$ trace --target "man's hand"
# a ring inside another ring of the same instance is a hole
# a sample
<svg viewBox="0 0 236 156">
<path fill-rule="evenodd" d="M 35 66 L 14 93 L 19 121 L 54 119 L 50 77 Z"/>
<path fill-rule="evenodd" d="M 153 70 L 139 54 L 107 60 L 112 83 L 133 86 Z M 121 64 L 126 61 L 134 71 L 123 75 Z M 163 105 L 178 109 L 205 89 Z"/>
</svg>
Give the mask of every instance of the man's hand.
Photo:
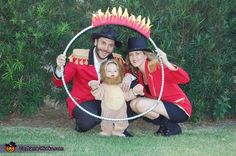
<svg viewBox="0 0 236 156">
<path fill-rule="evenodd" d="M 66 56 L 64 54 L 60 54 L 60 56 L 59 54 L 56 60 L 57 65 L 57 69 L 60 70 L 62 66 L 64 66 L 66 62 Z"/>
<path fill-rule="evenodd" d="M 88 82 L 88 86 L 90 86 L 92 90 L 91 91 L 92 96 L 93 95 L 96 100 L 102 100 L 104 95 L 104 89 L 102 86 L 101 88 L 100 81 L 94 80 L 92 80 Z"/>
<path fill-rule="evenodd" d="M 95 80 L 92 80 L 88 82 L 88 86 L 90 86 L 93 91 L 99 88 L 100 82 Z"/>
</svg>

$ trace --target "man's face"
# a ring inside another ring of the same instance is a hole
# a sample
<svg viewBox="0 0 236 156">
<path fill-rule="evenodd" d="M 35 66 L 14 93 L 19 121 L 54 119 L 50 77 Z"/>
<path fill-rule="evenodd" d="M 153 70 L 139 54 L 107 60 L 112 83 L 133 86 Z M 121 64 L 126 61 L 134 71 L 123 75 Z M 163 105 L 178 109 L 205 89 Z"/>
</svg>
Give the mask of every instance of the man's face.
<svg viewBox="0 0 236 156">
<path fill-rule="evenodd" d="M 105 72 L 107 77 L 110 78 L 116 78 L 118 76 L 119 72 L 116 64 L 112 63 L 108 63 L 110 64 L 107 64 Z"/>
<path fill-rule="evenodd" d="M 103 37 L 101 37 L 97 39 L 96 38 L 94 43 L 96 47 L 96 54 L 98 58 L 98 60 L 101 60 L 99 61 L 106 59 L 110 53 L 111 54 L 114 50 L 115 46 L 115 42 L 114 40 Z"/>
</svg>

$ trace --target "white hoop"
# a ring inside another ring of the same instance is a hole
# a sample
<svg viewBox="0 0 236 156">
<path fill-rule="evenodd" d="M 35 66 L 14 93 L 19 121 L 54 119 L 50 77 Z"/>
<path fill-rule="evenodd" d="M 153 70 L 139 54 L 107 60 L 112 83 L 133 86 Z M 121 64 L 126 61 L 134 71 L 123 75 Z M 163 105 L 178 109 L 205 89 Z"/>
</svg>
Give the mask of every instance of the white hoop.
<svg viewBox="0 0 236 156">
<path fill-rule="evenodd" d="M 102 120 L 119 121 L 132 120 L 140 117 L 146 114 L 151 111 L 159 104 L 161 96 L 162 96 L 164 84 L 164 69 L 162 60 L 160 60 L 161 64 L 161 72 L 162 76 L 161 87 L 159 96 L 157 100 L 157 103 L 155 104 L 150 108 L 146 111 L 140 114 L 130 117 L 121 119 L 109 118 L 96 115 L 88 111 L 79 105 L 76 101 L 72 96 L 69 91 L 65 82 L 64 75 L 64 68 L 62 65 L 61 69 L 62 73 L 63 71 L 62 78 L 63 85 L 67 93 L 71 99 L 81 110 L 90 115 L 96 118 L 98 118 Z M 63 53 L 66 57 L 66 54 L 69 48 L 74 41 L 76 39 L 82 34 L 88 30 L 93 28 L 95 28 L 91 25 L 81 31 L 75 36 L 72 39 L 68 44 L 65 49 Z M 157 49 L 157 47 L 153 40 L 149 37 L 149 41 L 151 42 L 155 49 L 156 51 Z"/>
</svg>

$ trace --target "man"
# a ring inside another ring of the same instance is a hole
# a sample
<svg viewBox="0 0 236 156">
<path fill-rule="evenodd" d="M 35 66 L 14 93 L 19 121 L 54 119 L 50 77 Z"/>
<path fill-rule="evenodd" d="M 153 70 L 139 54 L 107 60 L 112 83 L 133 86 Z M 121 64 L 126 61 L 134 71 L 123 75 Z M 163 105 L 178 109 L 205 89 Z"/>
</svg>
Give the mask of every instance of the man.
<svg viewBox="0 0 236 156">
<path fill-rule="evenodd" d="M 124 60 L 122 59 L 121 55 L 113 53 L 114 49 L 121 46 L 121 42 L 117 40 L 117 32 L 110 27 L 104 27 L 100 33 L 93 33 L 91 37 L 92 37 L 95 46 L 90 49 L 74 49 L 72 54 L 69 58 L 69 62 L 65 65 L 66 58 L 62 53 L 56 58 L 57 67 L 52 77 L 52 81 L 56 87 L 62 87 L 63 85 L 61 78 L 62 74 L 61 70 L 61 66 L 65 66 L 64 70 L 64 78 L 66 83 L 73 82 L 71 94 L 74 98 L 83 108 L 96 115 L 101 115 L 101 110 L 100 106 L 101 102 L 94 99 L 93 95 L 91 93 L 91 89 L 88 85 L 88 82 L 92 80 L 100 80 L 100 74 L 99 72 L 101 63 L 107 60 L 113 58 L 124 64 Z M 78 108 L 72 101 L 69 97 L 67 100 L 68 104 L 68 111 L 71 118 L 75 118 L 76 130 L 79 132 L 83 132 L 87 131 L 91 129 L 96 125 L 100 123 L 100 119 L 94 118 Z M 122 83 L 122 87 L 125 92 L 130 88 L 131 80 L 131 74 L 127 73 L 124 78 Z M 125 136 L 132 136 L 126 131 L 124 131 Z"/>
</svg>

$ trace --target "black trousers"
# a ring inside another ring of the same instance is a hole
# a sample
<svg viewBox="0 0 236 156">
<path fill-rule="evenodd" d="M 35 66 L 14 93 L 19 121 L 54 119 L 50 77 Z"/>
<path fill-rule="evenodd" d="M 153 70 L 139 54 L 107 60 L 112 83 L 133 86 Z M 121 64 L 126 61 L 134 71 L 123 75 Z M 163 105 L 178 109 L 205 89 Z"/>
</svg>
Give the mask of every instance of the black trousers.
<svg viewBox="0 0 236 156">
<path fill-rule="evenodd" d="M 185 112 L 179 107 L 175 104 L 174 104 L 167 102 L 163 102 L 163 103 L 170 118 L 170 120 L 177 123 L 184 122 L 189 118 Z"/>
<path fill-rule="evenodd" d="M 85 112 L 80 109 L 80 108 L 76 106 L 73 110 L 73 115 L 75 119 L 75 123 L 76 125 L 75 130 L 77 130 L 79 132 L 85 132 L 91 129 L 101 122 L 101 120 L 92 116 L 91 116 Z M 90 101 L 82 103 L 79 105 L 88 111 L 96 115 L 100 116 L 101 114 L 101 101 L 95 100 L 94 101 Z M 127 113 L 128 117 L 133 116 L 133 113 L 129 105 L 127 103 Z"/>
<path fill-rule="evenodd" d="M 95 126 L 100 123 L 100 119 L 96 118 L 92 116 L 91 116 L 82 110 L 78 107 L 76 106 L 73 110 L 73 115 L 75 119 L 75 123 L 76 125 L 75 130 L 80 131 L 78 132 L 83 132 L 87 131 L 91 129 Z M 82 107 L 91 113 L 92 113 L 99 116 L 101 115 L 101 101 L 95 100 L 93 101 L 89 101 L 82 103 L 80 103 L 81 108 Z"/>
<path fill-rule="evenodd" d="M 144 118 L 145 121 L 151 122 L 156 125 L 161 125 L 168 122 L 174 123 L 175 126 L 177 122 L 178 123 L 181 123 L 187 121 L 189 117 L 187 115 L 182 109 L 175 104 L 170 103 L 168 102 L 164 102 L 163 100 L 163 103 L 165 107 L 170 119 L 168 119 L 162 115 L 161 115 L 157 118 L 153 120 L 149 119 L 145 117 Z"/>
<path fill-rule="evenodd" d="M 82 110 L 80 108 L 76 106 L 73 110 L 72 112 L 75 119 L 75 123 L 76 125 L 75 129 L 79 132 L 83 132 L 87 131 L 91 129 L 101 122 L 101 120 L 92 116 L 91 116 Z M 101 101 L 95 100 L 91 101 L 89 101 L 81 103 L 80 102 L 80 106 L 87 110 L 88 111 L 96 115 L 101 116 Z M 133 116 L 133 112 L 130 107 L 130 106 L 127 101 L 127 116 L 129 117 Z M 133 88 L 137 83 L 138 82 L 134 81 L 131 84 L 131 88 Z"/>
</svg>

